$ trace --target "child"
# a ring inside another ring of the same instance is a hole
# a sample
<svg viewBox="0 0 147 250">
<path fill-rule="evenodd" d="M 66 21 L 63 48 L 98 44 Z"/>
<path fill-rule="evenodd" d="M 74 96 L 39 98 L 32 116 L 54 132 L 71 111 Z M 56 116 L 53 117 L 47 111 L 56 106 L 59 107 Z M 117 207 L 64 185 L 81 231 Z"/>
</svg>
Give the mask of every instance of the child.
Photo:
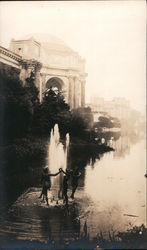
<svg viewBox="0 0 147 250">
<path fill-rule="evenodd" d="M 48 202 L 48 198 L 47 191 L 50 190 L 51 186 L 51 184 L 50 177 L 53 176 L 57 176 L 61 171 L 60 169 L 57 173 L 53 174 L 48 173 L 48 166 L 47 166 L 43 168 L 41 180 L 42 184 L 42 190 L 41 194 L 39 198 L 41 198 L 43 195 L 43 201 L 45 197 L 47 204 L 48 205 L 49 205 Z"/>
<path fill-rule="evenodd" d="M 67 169 L 65 173 L 64 169 L 63 171 L 62 168 L 60 168 L 59 171 L 61 171 L 65 174 L 63 178 L 63 188 L 62 192 L 63 196 L 63 199 L 66 205 L 67 210 L 68 208 L 68 197 L 67 193 L 68 189 L 68 181 L 70 177 L 70 171 L 68 170 Z"/>
<path fill-rule="evenodd" d="M 81 173 L 76 170 L 75 170 L 71 176 L 72 176 L 71 184 L 72 188 L 72 191 L 71 198 L 74 199 L 74 195 L 76 190 L 78 186 L 78 182 L 79 178 L 81 175 Z"/>
</svg>

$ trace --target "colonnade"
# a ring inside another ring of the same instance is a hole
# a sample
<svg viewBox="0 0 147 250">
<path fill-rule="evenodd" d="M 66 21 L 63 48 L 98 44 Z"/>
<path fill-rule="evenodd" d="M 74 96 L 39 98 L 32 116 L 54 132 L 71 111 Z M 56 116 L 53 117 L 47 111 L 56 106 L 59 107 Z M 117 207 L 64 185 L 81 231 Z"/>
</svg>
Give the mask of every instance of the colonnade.
<svg viewBox="0 0 147 250">
<path fill-rule="evenodd" d="M 30 75 L 32 70 L 34 72 L 35 82 L 36 85 L 39 90 L 39 94 L 40 102 L 42 101 L 42 97 L 44 92 L 46 89 L 46 84 L 48 80 L 54 78 L 58 79 L 63 82 L 62 87 L 63 94 L 65 97 L 65 99 L 69 105 L 71 109 L 85 106 L 85 77 L 79 75 L 78 73 L 76 76 L 73 74 L 68 75 L 67 73 L 62 75 L 55 74 L 51 75 L 53 74 L 46 72 L 44 73 L 42 69 L 43 69 L 42 64 L 34 60 L 24 60 L 21 65 L 20 78 L 25 85 L 25 81 Z"/>
</svg>

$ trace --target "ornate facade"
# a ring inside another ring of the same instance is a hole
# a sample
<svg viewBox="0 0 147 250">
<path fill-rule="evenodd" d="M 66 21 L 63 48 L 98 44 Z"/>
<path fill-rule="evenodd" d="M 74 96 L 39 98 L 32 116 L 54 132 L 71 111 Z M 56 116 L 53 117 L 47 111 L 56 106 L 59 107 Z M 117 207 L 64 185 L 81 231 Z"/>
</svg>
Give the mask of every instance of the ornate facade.
<svg viewBox="0 0 147 250">
<path fill-rule="evenodd" d="M 0 61 L 4 63 L 8 64 L 14 67 L 20 68 L 20 79 L 25 83 L 26 78 L 30 76 L 31 71 L 34 71 L 35 75 L 35 83 L 39 90 L 41 102 L 43 94 L 49 87 L 55 87 L 62 91 L 66 101 L 70 106 L 70 108 L 85 107 L 85 85 L 86 81 L 85 66 L 85 60 L 81 58 L 78 54 L 66 45 L 60 40 L 54 37 L 47 37 L 47 39 L 38 37 L 30 37 L 25 39 L 17 40 L 12 39 L 10 45 L 10 51 L 0 46 Z"/>
</svg>

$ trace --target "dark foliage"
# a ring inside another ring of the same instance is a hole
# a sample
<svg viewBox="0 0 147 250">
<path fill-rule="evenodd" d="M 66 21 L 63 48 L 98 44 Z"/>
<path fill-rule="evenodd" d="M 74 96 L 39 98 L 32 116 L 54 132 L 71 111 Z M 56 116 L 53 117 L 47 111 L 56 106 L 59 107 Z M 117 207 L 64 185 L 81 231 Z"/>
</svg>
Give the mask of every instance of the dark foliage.
<svg viewBox="0 0 147 250">
<path fill-rule="evenodd" d="M 12 142 L 16 138 L 27 137 L 28 135 L 41 136 L 49 136 L 51 130 L 57 122 L 59 126 L 60 134 L 64 138 L 65 134 L 69 132 L 72 137 L 77 136 L 75 137 L 85 138 L 85 131 L 91 129 L 93 122 L 93 116 L 90 108 L 82 108 L 74 109 L 71 113 L 69 105 L 65 101 L 64 97 L 60 91 L 53 91 L 52 89 L 48 89 L 45 93 L 41 104 L 39 101 L 39 92 L 34 82 L 35 77 L 32 71 L 30 77 L 26 79 L 26 82 L 24 86 L 19 79 L 19 71 L 11 67 L 1 64 L 0 71 L 1 78 L 0 87 L 0 105 L 1 113 L 0 124 L 2 129 L 1 133 L 3 136 L 3 143 L 8 143 Z"/>
<path fill-rule="evenodd" d="M 111 128 L 115 126 L 114 125 L 112 121 L 108 118 L 106 117 L 100 116 L 99 119 L 98 126 L 101 127 Z"/>
<path fill-rule="evenodd" d="M 73 109 L 72 111 L 71 128 L 70 133 L 71 131 L 71 136 L 74 137 L 84 138 L 86 134 L 86 131 L 90 130 L 92 128 L 93 124 L 93 115 L 91 109 L 92 108 L 86 107 L 88 108 L 84 108 L 80 107 L 82 108 Z"/>
<path fill-rule="evenodd" d="M 14 80 L 4 77 L 6 76 L 1 76 L 0 89 L 0 100 L 1 114 L 2 114 L 0 122 L 1 128 L 3 128 L 2 133 L 4 137 L 4 139 L 9 140 L 13 139 L 13 138 L 21 136 L 28 132 L 31 116 L 32 112 L 32 108 L 29 102 L 29 100 L 27 96 L 25 91 L 19 81 Z"/>
<path fill-rule="evenodd" d="M 36 130 L 36 126 L 38 121 L 38 114 L 40 110 L 40 109 L 39 92 L 36 86 L 35 85 L 34 78 L 35 80 L 34 74 L 32 71 L 30 77 L 26 79 L 26 83 L 24 87 L 25 90 L 29 101 L 29 103 L 31 110 L 31 115 L 29 131 L 32 134 L 34 134 Z"/>
<path fill-rule="evenodd" d="M 38 119 L 37 123 L 38 125 L 38 130 L 40 130 L 40 132 L 38 131 L 40 133 L 44 135 L 49 135 L 50 131 L 54 126 L 56 124 L 60 125 L 59 126 L 60 131 L 61 135 L 65 135 L 70 129 L 71 115 L 70 110 L 68 105 L 65 101 L 63 96 L 62 96 L 61 92 L 56 93 L 51 89 L 49 89 L 45 94 L 42 102 L 40 105 L 38 112 Z"/>
<path fill-rule="evenodd" d="M 94 122 L 94 126 L 93 127 L 98 129 L 99 131 L 103 129 L 101 128 L 105 128 L 103 127 L 110 129 L 115 127 L 116 128 L 120 128 L 121 126 L 120 120 L 118 118 L 109 116 L 108 114 L 105 114 L 105 112 L 101 112 L 101 116 L 99 118 L 97 122 Z"/>
</svg>

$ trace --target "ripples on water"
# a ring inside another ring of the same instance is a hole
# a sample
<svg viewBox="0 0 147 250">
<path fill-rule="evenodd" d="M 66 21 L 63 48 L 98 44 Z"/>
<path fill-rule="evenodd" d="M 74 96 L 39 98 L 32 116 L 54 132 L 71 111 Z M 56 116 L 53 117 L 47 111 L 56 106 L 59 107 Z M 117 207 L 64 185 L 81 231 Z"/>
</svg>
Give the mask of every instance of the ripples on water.
<svg viewBox="0 0 147 250">
<path fill-rule="evenodd" d="M 75 201 L 70 203 L 70 211 L 68 214 L 63 205 L 52 208 L 48 208 L 38 200 L 39 192 L 33 192 L 33 200 L 31 192 L 26 199 L 13 206 L 11 211 L 5 215 L 4 219 L 1 219 L 1 226 L 0 233 L 1 237 L 44 241 L 54 239 L 78 237 L 83 233 L 85 222 L 90 237 L 96 236 L 98 232 L 102 231 L 107 235 L 109 230 L 115 232 L 115 231 L 127 229 L 133 225 L 138 225 L 145 224 L 146 216 L 146 182 L 144 175 L 146 171 L 145 152 L 145 144 L 143 140 L 131 145 L 128 138 L 120 138 L 118 141 L 114 142 L 115 151 L 113 152 L 106 153 L 95 161 L 94 165 L 88 164 L 82 172 L 82 177 L 79 183 L 79 188 L 75 195 Z"/>
</svg>

